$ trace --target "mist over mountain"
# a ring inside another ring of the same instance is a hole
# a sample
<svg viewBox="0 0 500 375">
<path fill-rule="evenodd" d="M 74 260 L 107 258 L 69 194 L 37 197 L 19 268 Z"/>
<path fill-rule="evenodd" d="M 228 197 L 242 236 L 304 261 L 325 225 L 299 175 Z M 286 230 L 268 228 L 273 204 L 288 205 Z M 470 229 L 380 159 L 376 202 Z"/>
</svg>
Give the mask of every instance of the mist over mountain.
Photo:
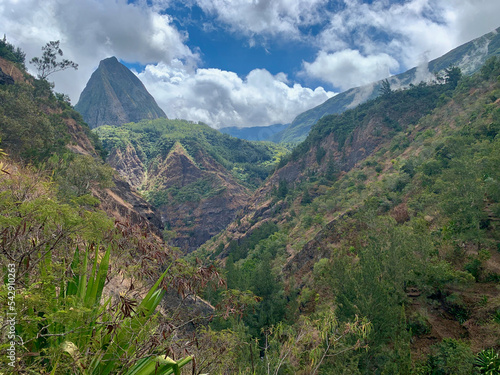
<svg viewBox="0 0 500 375">
<path fill-rule="evenodd" d="M 433 73 L 438 73 L 453 65 L 460 67 L 464 74 L 471 74 L 478 70 L 489 57 L 500 54 L 500 28 L 489 33 L 464 44 L 456 48 L 442 56 L 427 63 L 423 63 L 403 73 L 391 77 L 387 77 L 393 89 L 407 87 L 411 84 L 416 85 L 423 81 L 428 82 L 435 78 Z M 382 80 L 370 84 L 349 89 L 329 99 L 322 104 L 298 115 L 288 128 L 274 135 L 269 139 L 275 142 L 299 142 L 305 139 L 311 128 L 320 118 L 328 114 L 341 113 L 378 96 L 382 85 Z"/>
<path fill-rule="evenodd" d="M 137 122 L 144 119 L 166 118 L 164 111 L 160 108 L 139 79 L 126 67 L 114 57 L 110 57 L 101 61 L 97 70 L 93 73 L 75 106 L 76 110 L 81 113 L 84 119 L 91 128 L 103 125 L 121 125 L 130 122 Z"/>
</svg>

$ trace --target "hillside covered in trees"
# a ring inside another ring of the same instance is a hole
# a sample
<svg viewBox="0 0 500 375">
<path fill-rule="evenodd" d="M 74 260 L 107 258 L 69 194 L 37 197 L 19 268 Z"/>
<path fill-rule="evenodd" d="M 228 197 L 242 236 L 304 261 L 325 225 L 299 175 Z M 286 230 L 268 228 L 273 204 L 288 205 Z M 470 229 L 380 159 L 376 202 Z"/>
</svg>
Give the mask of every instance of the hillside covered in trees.
<svg viewBox="0 0 500 375">
<path fill-rule="evenodd" d="M 0 361 L 1 371 L 6 373 L 59 374 L 129 374 L 172 373 L 192 360 L 191 356 L 183 355 L 178 362 L 167 356 L 166 348 L 172 346 L 171 335 L 165 333 L 166 320 L 158 319 L 155 310 L 162 301 L 168 285 L 175 285 L 181 291 L 196 290 L 198 283 L 217 277 L 217 273 L 181 262 L 175 252 L 163 245 L 155 210 L 124 182 L 110 166 L 104 163 L 105 152 L 98 138 L 83 121 L 79 113 L 74 111 L 63 94 L 53 93 L 52 84 L 42 78 L 36 79 L 25 72 L 24 53 L 3 39 L 0 43 L 0 66 L 5 80 L 0 86 L 0 135 L 1 139 L 0 166 L 0 264 L 3 280 L 0 291 L 0 305 L 3 312 L 1 340 L 2 354 Z M 181 324 L 172 312 L 167 320 Z"/>
</svg>

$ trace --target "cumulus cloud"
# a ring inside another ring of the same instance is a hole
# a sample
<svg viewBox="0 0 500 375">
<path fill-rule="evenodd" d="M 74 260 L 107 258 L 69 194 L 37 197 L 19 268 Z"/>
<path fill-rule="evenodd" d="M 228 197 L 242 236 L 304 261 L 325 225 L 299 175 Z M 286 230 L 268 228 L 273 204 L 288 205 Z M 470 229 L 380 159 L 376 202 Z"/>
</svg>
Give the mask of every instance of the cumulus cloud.
<svg viewBox="0 0 500 375">
<path fill-rule="evenodd" d="M 67 0 L 5 0 L 0 7 L 0 24 L 8 39 L 23 48 L 29 58 L 41 55 L 41 47 L 50 40 L 59 40 L 66 57 L 79 64 L 79 71 L 66 71 L 50 77 L 56 83 L 56 90 L 68 93 L 75 103 L 82 89 L 101 59 L 114 55 L 123 60 L 145 64 L 160 61 L 169 62 L 174 59 L 182 59 L 195 63 L 198 57 L 185 44 L 185 36 L 172 26 L 170 15 L 157 13 L 147 6 L 128 4 L 126 0 L 81 0 L 77 1 Z"/>
<path fill-rule="evenodd" d="M 260 35 L 280 35 L 289 38 L 302 38 L 299 28 L 302 26 L 311 25 L 320 23 L 325 17 L 324 7 L 328 2 L 328 0 L 275 0 L 271 1 L 267 0 L 258 1 L 250 0 L 194 0 L 205 12 L 215 15 L 219 21 L 225 23 L 234 31 L 241 32 L 249 36 L 257 34 Z"/>
<path fill-rule="evenodd" d="M 273 75 L 264 69 L 253 69 L 243 80 L 235 73 L 218 69 L 199 69 L 191 72 L 178 60 L 175 64 L 167 65 L 162 63 L 147 66 L 144 72 L 138 74 L 150 93 L 154 96 L 169 118 L 180 118 L 196 121 L 201 121 L 217 128 L 228 126 L 261 126 L 276 123 L 286 123 L 292 121 L 295 116 L 308 109 L 322 103 L 334 94 L 319 87 L 314 90 L 295 84 L 290 86 L 286 76 L 282 73 Z"/>
<path fill-rule="evenodd" d="M 309 82 L 321 81 L 343 89 L 378 80 L 420 64 L 418 74 L 428 75 L 426 61 L 438 57 L 453 48 L 498 27 L 500 4 L 497 0 L 386 0 L 376 1 L 346 0 L 340 1 L 316 0 L 79 0 L 2 0 L 0 4 L 0 35 L 5 32 L 8 40 L 24 50 L 28 60 L 41 54 L 41 47 L 50 40 L 60 40 L 65 57 L 80 64 L 78 71 L 66 70 L 48 78 L 55 81 L 57 91 L 69 94 L 74 104 L 100 60 L 113 55 L 122 60 L 148 66 L 139 76 L 169 116 L 202 121 L 214 126 L 248 126 L 290 122 L 296 114 L 321 103 L 333 94 L 320 87 L 314 90 L 293 83 L 295 78 L 303 78 Z M 175 27 L 186 20 L 173 20 L 175 6 L 184 9 L 198 5 L 205 12 L 204 27 L 228 30 L 248 38 L 248 46 L 286 41 L 292 49 L 296 41 L 306 42 L 316 50 L 315 57 L 305 60 L 297 76 L 288 77 L 283 73 L 273 75 L 262 69 L 254 70 L 244 77 L 219 69 L 198 69 L 203 64 L 198 54 L 209 54 L 201 46 L 188 48 L 188 34 Z"/>
<path fill-rule="evenodd" d="M 357 50 L 346 49 L 332 54 L 321 51 L 313 63 L 304 62 L 304 68 L 307 74 L 313 77 L 329 82 L 335 87 L 339 87 L 343 90 L 356 86 L 370 83 L 387 77 L 400 66 L 395 59 L 388 55 L 383 53 L 366 56 L 364 56 Z"/>
<path fill-rule="evenodd" d="M 500 14 L 500 2 L 493 0 L 460 0 L 449 2 L 434 0 L 411 0 L 403 2 L 387 1 L 363 2 L 359 0 L 345 0 L 345 8 L 331 15 L 328 25 L 322 30 L 317 39 L 317 44 L 320 51 L 314 61 L 304 63 L 304 73 L 342 87 L 347 88 L 367 83 L 367 79 L 381 79 L 387 77 L 389 72 L 398 73 L 418 65 L 423 65 L 422 61 L 437 58 L 455 47 L 490 31 L 499 26 L 496 15 Z M 351 58 L 353 75 L 348 72 L 347 77 L 333 78 L 332 74 L 345 71 L 348 66 Z M 387 76 L 379 75 L 385 70 Z"/>
</svg>

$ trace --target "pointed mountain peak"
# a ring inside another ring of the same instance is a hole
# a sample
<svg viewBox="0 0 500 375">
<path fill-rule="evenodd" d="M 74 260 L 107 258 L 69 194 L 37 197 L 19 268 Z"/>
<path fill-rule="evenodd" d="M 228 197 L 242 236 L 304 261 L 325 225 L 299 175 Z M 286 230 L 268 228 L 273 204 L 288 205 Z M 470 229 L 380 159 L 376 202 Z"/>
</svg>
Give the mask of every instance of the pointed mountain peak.
<svg viewBox="0 0 500 375">
<path fill-rule="evenodd" d="M 92 75 L 81 95 L 79 100 L 75 107 L 81 114 L 90 127 L 94 128 L 103 125 L 120 125 L 130 122 L 137 122 L 146 119 L 166 118 L 166 116 L 142 83 L 127 67 L 119 62 L 117 58 L 113 56 L 101 61 L 98 68 Z"/>
<path fill-rule="evenodd" d="M 109 63 L 119 63 L 118 59 L 114 56 L 110 57 L 109 57 L 105 59 L 101 60 L 100 64 Z"/>
<path fill-rule="evenodd" d="M 118 66 L 122 66 L 126 68 L 123 64 L 120 63 L 118 59 L 114 56 L 110 57 L 109 57 L 100 61 L 99 65 L 99 69 L 101 69 L 104 67 L 108 67 Z"/>
</svg>

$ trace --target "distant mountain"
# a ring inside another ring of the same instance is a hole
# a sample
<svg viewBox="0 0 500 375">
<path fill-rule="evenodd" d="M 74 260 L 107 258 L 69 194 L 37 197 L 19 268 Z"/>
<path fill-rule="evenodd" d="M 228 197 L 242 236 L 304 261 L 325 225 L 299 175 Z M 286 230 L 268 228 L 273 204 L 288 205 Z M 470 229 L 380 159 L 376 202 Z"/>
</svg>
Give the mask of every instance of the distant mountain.
<svg viewBox="0 0 500 375">
<path fill-rule="evenodd" d="M 92 129 L 101 125 L 120 125 L 131 122 L 137 122 L 144 119 L 166 118 L 165 114 L 137 77 L 114 57 L 110 57 L 101 61 L 98 68 L 92 75 L 74 108 L 82 114 L 83 118 Z"/>
<path fill-rule="evenodd" d="M 495 30 L 456 48 L 444 55 L 421 66 L 415 67 L 401 74 L 388 78 L 393 88 L 408 87 L 411 83 L 415 84 L 431 79 L 434 72 L 441 72 L 451 65 L 459 66 L 464 74 L 469 75 L 477 71 L 489 56 L 500 55 L 500 27 Z M 276 142 L 300 142 L 305 140 L 312 126 L 322 117 L 329 114 L 341 113 L 378 96 L 382 81 L 378 81 L 370 84 L 350 89 L 331 98 L 322 104 L 298 115 L 288 128 L 272 136 L 269 140 Z"/>
<path fill-rule="evenodd" d="M 255 127 L 247 127 L 243 128 L 235 127 L 227 127 L 219 129 L 219 131 L 225 134 L 228 134 L 234 137 L 251 141 L 269 141 L 272 136 L 277 133 L 285 130 L 291 124 L 274 124 L 274 125 Z"/>
</svg>

